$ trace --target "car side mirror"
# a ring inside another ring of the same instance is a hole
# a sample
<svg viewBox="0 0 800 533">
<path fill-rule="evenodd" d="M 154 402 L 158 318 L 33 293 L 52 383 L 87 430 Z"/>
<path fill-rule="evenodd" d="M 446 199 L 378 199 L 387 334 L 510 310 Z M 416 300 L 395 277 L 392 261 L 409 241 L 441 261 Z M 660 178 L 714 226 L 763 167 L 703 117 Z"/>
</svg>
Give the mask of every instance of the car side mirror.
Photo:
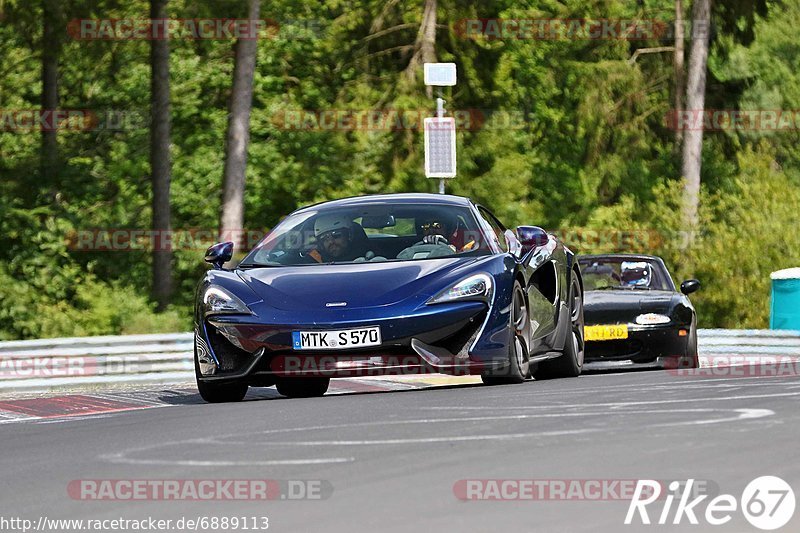
<svg viewBox="0 0 800 533">
<path fill-rule="evenodd" d="M 688 295 L 695 292 L 701 288 L 701 282 L 695 279 L 691 279 L 682 282 L 680 288 L 681 292 L 686 295 Z"/>
<path fill-rule="evenodd" d="M 545 230 L 536 226 L 520 226 L 516 228 L 517 237 L 522 247 L 520 255 L 523 256 L 533 249 L 546 245 L 550 240 L 549 236 Z"/>
<path fill-rule="evenodd" d="M 508 249 L 511 254 L 520 259 L 523 255 L 521 243 L 519 241 L 513 231 L 507 229 L 504 233 L 505 242 Z"/>
<path fill-rule="evenodd" d="M 216 243 L 207 249 L 205 256 L 205 261 L 212 264 L 216 269 L 221 270 L 224 263 L 230 261 L 233 255 L 234 246 L 233 242 Z"/>
</svg>

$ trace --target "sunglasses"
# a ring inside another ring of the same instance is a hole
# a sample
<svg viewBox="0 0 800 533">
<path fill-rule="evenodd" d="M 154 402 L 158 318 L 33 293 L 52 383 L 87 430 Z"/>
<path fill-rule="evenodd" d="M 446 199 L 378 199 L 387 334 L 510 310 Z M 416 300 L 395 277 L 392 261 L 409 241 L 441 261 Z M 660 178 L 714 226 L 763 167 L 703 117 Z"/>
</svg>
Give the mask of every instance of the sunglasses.
<svg viewBox="0 0 800 533">
<path fill-rule="evenodd" d="M 420 226 L 423 231 L 436 230 L 442 230 L 444 229 L 444 225 L 440 222 L 431 222 L 429 223 L 425 223 Z"/>
<path fill-rule="evenodd" d="M 346 237 L 347 231 L 343 229 L 339 229 L 341 230 L 336 230 L 330 231 L 319 236 L 318 239 L 322 242 L 326 242 L 332 240 L 337 240 Z"/>
</svg>

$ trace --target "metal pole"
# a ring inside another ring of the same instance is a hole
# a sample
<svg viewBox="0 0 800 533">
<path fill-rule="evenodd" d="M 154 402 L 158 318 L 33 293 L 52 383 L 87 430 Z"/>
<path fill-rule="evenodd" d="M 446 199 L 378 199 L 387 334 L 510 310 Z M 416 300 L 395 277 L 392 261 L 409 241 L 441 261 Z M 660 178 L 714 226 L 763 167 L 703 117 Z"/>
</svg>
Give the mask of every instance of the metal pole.
<svg viewBox="0 0 800 533">
<path fill-rule="evenodd" d="M 437 104 L 437 118 L 444 118 L 445 114 L 445 110 L 444 105 L 445 101 L 442 97 L 442 90 L 440 87 L 437 92 L 438 92 L 438 96 L 436 100 Z M 445 179 L 440 177 L 439 182 L 439 194 L 445 194 Z"/>
</svg>

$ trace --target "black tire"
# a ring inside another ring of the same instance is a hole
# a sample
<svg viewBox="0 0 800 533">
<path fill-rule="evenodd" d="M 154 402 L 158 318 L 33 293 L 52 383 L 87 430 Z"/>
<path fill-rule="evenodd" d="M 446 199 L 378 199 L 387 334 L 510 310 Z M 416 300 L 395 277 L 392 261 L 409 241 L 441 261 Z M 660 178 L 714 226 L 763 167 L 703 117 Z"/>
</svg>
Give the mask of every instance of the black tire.
<svg viewBox="0 0 800 533">
<path fill-rule="evenodd" d="M 326 393 L 330 382 L 330 378 L 321 378 L 317 377 L 311 378 L 301 378 L 293 377 L 279 379 L 276 385 L 277 389 L 280 394 L 289 398 L 302 398 L 321 397 Z"/>
<path fill-rule="evenodd" d="M 483 383 L 487 385 L 515 384 L 522 383 L 531 376 L 528 350 L 525 339 L 529 332 L 530 324 L 524 292 L 519 282 L 515 281 L 512 294 L 512 304 L 509 327 L 513 338 L 509 351 L 509 363 L 504 368 L 485 372 L 481 375 Z"/>
<path fill-rule="evenodd" d="M 696 327 L 693 326 L 690 331 L 690 334 L 687 341 L 687 349 L 686 354 L 679 362 L 679 368 L 688 368 L 692 369 L 700 367 L 697 342 L 697 334 Z"/>
<path fill-rule="evenodd" d="M 197 383 L 197 391 L 203 399 L 209 403 L 218 403 L 241 402 L 247 393 L 247 385 L 243 383 L 210 383 L 206 381 L 200 381 L 200 366 L 197 362 L 197 354 L 195 351 L 194 358 L 194 376 Z"/>
<path fill-rule="evenodd" d="M 203 400 L 209 403 L 219 403 L 238 402 L 243 400 L 248 390 L 248 385 L 240 383 L 221 383 L 205 382 L 200 380 L 200 373 L 197 355 L 195 352 L 194 359 L 194 363 L 197 387 L 199 393 Z"/>
<path fill-rule="evenodd" d="M 248 390 L 248 385 L 238 383 L 218 384 L 198 381 L 197 385 L 200 395 L 207 403 L 219 403 L 238 402 L 243 400 Z"/>
<path fill-rule="evenodd" d="M 584 313 L 582 289 L 576 273 L 573 272 L 569 295 L 570 309 L 570 328 L 569 335 L 565 342 L 565 346 L 562 355 L 556 358 L 541 362 L 538 366 L 534 375 L 536 379 L 547 379 L 571 377 L 576 377 L 581 374 L 584 360 L 585 343 L 584 338 Z"/>
</svg>

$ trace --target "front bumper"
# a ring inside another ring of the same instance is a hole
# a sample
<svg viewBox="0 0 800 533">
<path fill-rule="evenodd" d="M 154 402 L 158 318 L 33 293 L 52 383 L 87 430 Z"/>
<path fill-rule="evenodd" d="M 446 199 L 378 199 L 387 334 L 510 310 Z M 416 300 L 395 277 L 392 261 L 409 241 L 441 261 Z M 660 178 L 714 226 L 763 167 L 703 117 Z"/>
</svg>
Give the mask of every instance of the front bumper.
<svg viewBox="0 0 800 533">
<path fill-rule="evenodd" d="M 196 349 L 198 361 L 198 379 L 205 381 L 246 381 L 255 385 L 267 385 L 282 377 L 295 376 L 353 377 L 362 376 L 437 373 L 460 375 L 476 374 L 505 364 L 488 355 L 470 351 L 485 328 L 489 311 L 488 306 L 481 302 L 461 302 L 427 307 L 409 316 L 364 318 L 324 323 L 310 321 L 304 324 L 275 324 L 259 323 L 255 317 L 242 315 L 212 316 L 196 325 Z M 343 350 L 299 351 L 292 348 L 292 331 L 325 331 L 360 328 L 378 325 L 381 329 L 382 345 L 373 347 Z"/>
<path fill-rule="evenodd" d="M 585 369 L 625 368 L 675 368 L 681 359 L 687 355 L 690 327 L 685 325 L 644 326 L 628 324 L 628 339 L 585 342 Z"/>
</svg>

